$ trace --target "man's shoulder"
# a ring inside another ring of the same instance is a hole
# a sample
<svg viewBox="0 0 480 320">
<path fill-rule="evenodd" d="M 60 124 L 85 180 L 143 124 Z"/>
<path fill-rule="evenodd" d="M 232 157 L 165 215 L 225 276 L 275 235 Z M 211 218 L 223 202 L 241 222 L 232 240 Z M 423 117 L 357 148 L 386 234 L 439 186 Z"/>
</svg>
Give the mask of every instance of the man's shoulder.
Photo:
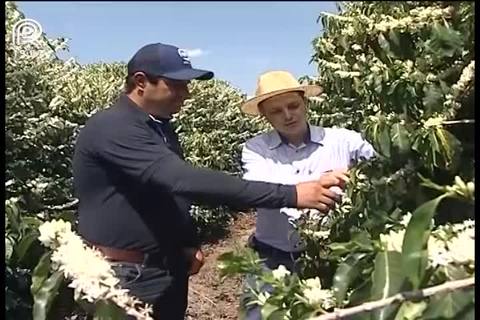
<svg viewBox="0 0 480 320">
<path fill-rule="evenodd" d="M 276 133 L 272 130 L 270 131 L 264 132 L 257 135 L 251 138 L 246 141 L 244 147 L 256 152 L 264 152 L 264 151 L 269 149 L 269 143 L 272 138 L 273 134 L 275 134 Z"/>
<path fill-rule="evenodd" d="M 126 108 L 122 108 L 119 102 L 115 101 L 108 107 L 97 112 L 93 115 L 88 120 L 85 125 L 84 129 L 88 131 L 114 132 L 123 131 L 118 129 L 120 128 L 125 129 L 128 124 L 134 122 L 134 119 L 131 115 Z"/>
<path fill-rule="evenodd" d="M 118 106 L 118 102 L 114 102 L 112 105 L 104 109 L 99 110 L 86 121 L 85 126 L 80 131 L 77 146 L 83 143 L 89 145 L 97 145 L 103 141 L 108 137 L 117 136 L 123 133 L 127 133 L 132 126 L 130 125 L 133 120 L 131 116 L 129 116 L 127 112 Z"/>
<path fill-rule="evenodd" d="M 361 133 L 354 130 L 340 127 L 330 127 L 326 128 L 323 128 L 325 132 L 325 139 L 330 140 L 348 140 L 361 138 Z"/>
</svg>

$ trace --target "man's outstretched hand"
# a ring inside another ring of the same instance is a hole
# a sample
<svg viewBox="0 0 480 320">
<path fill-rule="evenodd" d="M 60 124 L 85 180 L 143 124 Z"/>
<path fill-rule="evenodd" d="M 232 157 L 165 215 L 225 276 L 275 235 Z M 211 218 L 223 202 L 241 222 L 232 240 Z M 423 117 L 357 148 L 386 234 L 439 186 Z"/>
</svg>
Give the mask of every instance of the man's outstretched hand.
<svg viewBox="0 0 480 320">
<path fill-rule="evenodd" d="M 331 190 L 332 187 L 336 187 L 344 190 L 346 184 L 349 180 L 347 169 L 341 169 L 339 170 L 333 170 L 325 173 L 318 180 L 300 183 L 296 185 L 297 195 L 297 208 L 303 208 L 316 209 L 323 213 L 326 213 L 335 207 L 336 203 L 340 202 L 341 197 L 338 193 Z"/>
</svg>

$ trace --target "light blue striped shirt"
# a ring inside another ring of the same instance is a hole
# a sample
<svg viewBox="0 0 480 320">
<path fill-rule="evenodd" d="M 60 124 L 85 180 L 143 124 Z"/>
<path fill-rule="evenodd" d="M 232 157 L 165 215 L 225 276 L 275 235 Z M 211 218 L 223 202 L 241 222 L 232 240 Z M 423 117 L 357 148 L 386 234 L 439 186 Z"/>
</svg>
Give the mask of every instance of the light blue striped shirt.
<svg viewBox="0 0 480 320">
<path fill-rule="evenodd" d="M 375 153 L 373 147 L 366 141 L 357 132 L 342 128 L 325 128 L 309 125 L 310 140 L 298 147 L 283 142 L 277 131 L 272 131 L 258 135 L 245 143 L 242 153 L 242 164 L 244 172 L 243 178 L 252 181 L 261 181 L 284 184 L 295 184 L 300 182 L 318 179 L 326 171 L 348 167 L 354 162 L 372 157 Z M 290 252 L 298 250 L 298 236 L 290 222 L 300 216 L 298 210 L 291 208 L 273 209 L 257 208 L 257 218 L 255 235 L 258 240 L 279 249 Z"/>
</svg>

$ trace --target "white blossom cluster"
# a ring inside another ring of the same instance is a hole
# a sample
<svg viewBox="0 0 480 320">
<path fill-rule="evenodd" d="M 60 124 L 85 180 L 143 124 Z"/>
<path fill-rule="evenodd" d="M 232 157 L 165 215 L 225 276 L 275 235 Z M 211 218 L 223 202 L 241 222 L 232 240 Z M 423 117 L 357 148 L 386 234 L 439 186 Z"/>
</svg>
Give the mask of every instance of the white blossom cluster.
<svg viewBox="0 0 480 320">
<path fill-rule="evenodd" d="M 304 230 L 303 229 L 303 233 L 316 239 L 323 240 L 329 239 L 328 238 L 330 234 L 330 230 L 324 230 L 316 231 L 308 229 Z"/>
<path fill-rule="evenodd" d="M 84 299 L 92 303 L 100 300 L 112 301 L 121 308 L 129 315 L 135 316 L 137 319 L 148 320 L 153 319 L 150 315 L 152 311 L 151 307 L 130 295 L 127 289 L 121 289 L 119 286 L 119 279 L 115 277 L 115 273 L 108 262 L 99 251 L 87 247 L 79 236 L 71 230 L 71 224 L 62 220 L 55 220 L 43 223 L 39 228 L 40 235 L 38 239 L 45 246 L 52 250 L 51 260 L 53 269 L 62 271 L 65 277 L 72 280 L 69 286 L 75 290 L 75 297 Z"/>
<path fill-rule="evenodd" d="M 460 78 L 457 83 L 452 86 L 453 94 L 447 94 L 445 98 L 446 98 L 443 105 L 447 108 L 452 108 L 452 110 L 456 110 L 460 108 L 461 105 L 456 99 L 460 94 L 464 92 L 469 84 L 474 80 L 475 74 L 475 60 L 472 60 L 463 70 Z"/>
<path fill-rule="evenodd" d="M 272 270 L 272 274 L 275 279 L 278 280 L 282 280 L 287 276 L 291 274 L 289 270 L 288 271 L 284 265 L 279 265 L 276 270 Z"/>
<path fill-rule="evenodd" d="M 339 32 L 343 35 L 353 37 L 359 32 L 386 32 L 393 29 L 397 29 L 401 31 L 418 31 L 430 25 L 436 21 L 450 17 L 453 9 L 452 7 L 448 7 L 444 8 L 432 6 L 428 6 L 426 7 L 418 7 L 410 10 L 407 16 L 399 19 L 389 15 L 382 14 L 374 19 L 359 13 L 356 14 L 355 18 L 347 16 L 339 15 L 326 14 L 330 19 L 334 19 L 342 24 Z M 355 27 L 351 22 L 355 21 L 355 19 L 361 23 L 361 25 Z"/>
<path fill-rule="evenodd" d="M 321 286 L 320 279 L 317 277 L 301 281 L 302 289 L 302 293 L 310 305 L 315 306 L 320 306 L 325 309 L 329 309 L 335 306 L 335 299 L 332 291 L 330 290 L 322 289 Z"/>
<path fill-rule="evenodd" d="M 416 31 L 424 28 L 434 22 L 451 15 L 452 7 L 443 8 L 430 6 L 428 7 L 421 7 L 412 9 L 406 17 L 398 19 L 388 15 L 380 15 L 380 22 L 373 24 L 373 31 L 384 32 L 394 29 L 398 29 L 402 31 Z"/>
<path fill-rule="evenodd" d="M 475 243 L 475 225 L 473 220 L 468 220 L 463 223 L 444 226 L 441 226 L 434 230 L 428 240 L 428 256 L 429 262 L 432 267 L 443 266 L 450 264 L 473 265 L 475 260 L 474 241 Z M 402 252 L 402 246 L 406 228 L 396 231 L 391 230 L 388 234 L 381 234 L 380 239 L 386 251 L 393 251 Z M 405 227 L 408 223 L 411 215 L 405 215 L 402 223 Z M 452 235 L 449 239 L 445 235 L 447 228 L 452 230 Z"/>
<path fill-rule="evenodd" d="M 451 87 L 455 91 L 463 92 L 466 88 L 469 83 L 474 79 L 475 73 L 475 60 L 472 60 L 463 70 L 459 80 L 459 81 Z"/>
</svg>

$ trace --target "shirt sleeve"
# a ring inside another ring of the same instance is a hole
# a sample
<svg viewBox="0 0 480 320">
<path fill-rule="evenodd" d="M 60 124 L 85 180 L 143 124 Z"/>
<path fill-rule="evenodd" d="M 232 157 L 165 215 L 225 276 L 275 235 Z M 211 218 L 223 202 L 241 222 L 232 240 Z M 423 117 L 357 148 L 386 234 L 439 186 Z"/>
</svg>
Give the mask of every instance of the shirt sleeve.
<svg viewBox="0 0 480 320">
<path fill-rule="evenodd" d="M 376 152 L 371 144 L 363 138 L 361 134 L 357 132 L 353 131 L 349 131 L 348 138 L 348 145 L 350 157 L 355 163 L 359 161 L 366 160 L 376 156 Z"/>
<path fill-rule="evenodd" d="M 98 139 L 103 142 L 98 146 L 98 156 L 109 165 L 115 166 L 121 174 L 124 174 L 141 183 L 150 184 L 162 191 L 187 197 L 196 202 L 213 205 L 224 205 L 238 207 L 255 207 L 260 206 L 270 208 L 277 208 L 287 206 L 295 207 L 297 202 L 295 186 L 243 180 L 224 173 L 202 168 L 196 168 L 186 163 L 166 146 L 167 145 L 144 125 L 138 123 L 122 130 L 111 128 Z"/>
</svg>

